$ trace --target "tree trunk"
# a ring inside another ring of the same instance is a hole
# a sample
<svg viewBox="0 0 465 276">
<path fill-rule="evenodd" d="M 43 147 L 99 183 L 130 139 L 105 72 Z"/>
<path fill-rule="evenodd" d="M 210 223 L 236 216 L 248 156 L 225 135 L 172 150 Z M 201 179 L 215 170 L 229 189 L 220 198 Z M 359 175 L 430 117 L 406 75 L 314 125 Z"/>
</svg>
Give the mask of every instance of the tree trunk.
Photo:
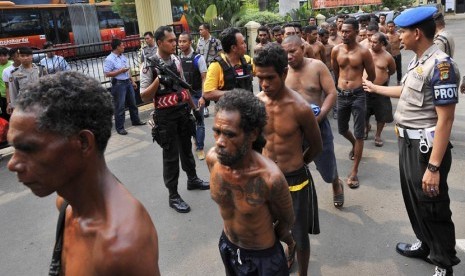
<svg viewBox="0 0 465 276">
<path fill-rule="evenodd" d="M 258 0 L 259 11 L 265 11 L 267 10 L 268 0 Z"/>
</svg>

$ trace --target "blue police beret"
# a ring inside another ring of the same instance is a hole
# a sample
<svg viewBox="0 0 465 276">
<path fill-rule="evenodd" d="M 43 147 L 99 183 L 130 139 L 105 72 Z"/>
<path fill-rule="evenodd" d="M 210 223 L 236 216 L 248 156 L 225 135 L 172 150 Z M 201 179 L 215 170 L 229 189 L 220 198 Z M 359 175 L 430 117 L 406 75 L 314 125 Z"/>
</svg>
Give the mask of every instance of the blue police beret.
<svg viewBox="0 0 465 276">
<path fill-rule="evenodd" d="M 428 19 L 432 19 L 434 14 L 438 11 L 436 7 L 427 6 L 425 7 L 418 7 L 407 10 L 403 12 L 398 16 L 394 19 L 394 23 L 398 26 L 402 28 L 403 27 L 407 27 L 415 25 L 422 22 L 423 21 Z"/>
</svg>

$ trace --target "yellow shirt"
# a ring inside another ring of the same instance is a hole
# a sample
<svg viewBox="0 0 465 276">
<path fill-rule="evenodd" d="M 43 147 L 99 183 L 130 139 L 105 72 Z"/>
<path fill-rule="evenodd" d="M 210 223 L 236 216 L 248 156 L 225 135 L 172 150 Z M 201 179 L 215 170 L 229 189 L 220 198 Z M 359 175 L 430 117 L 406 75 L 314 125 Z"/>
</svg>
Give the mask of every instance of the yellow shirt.
<svg viewBox="0 0 465 276">
<path fill-rule="evenodd" d="M 221 90 L 221 89 L 224 85 L 224 76 L 223 71 L 219 62 L 212 62 L 208 68 L 205 81 L 204 84 L 204 88 L 203 90 L 205 94 L 214 90 Z M 244 57 L 247 63 L 251 63 L 252 65 L 253 74 L 255 74 L 255 68 L 253 64 L 253 62 L 250 56 L 246 55 L 244 55 Z M 226 61 L 226 57 L 224 53 L 220 53 L 221 57 Z M 241 65 L 239 60 L 239 63 L 234 65 Z"/>
</svg>

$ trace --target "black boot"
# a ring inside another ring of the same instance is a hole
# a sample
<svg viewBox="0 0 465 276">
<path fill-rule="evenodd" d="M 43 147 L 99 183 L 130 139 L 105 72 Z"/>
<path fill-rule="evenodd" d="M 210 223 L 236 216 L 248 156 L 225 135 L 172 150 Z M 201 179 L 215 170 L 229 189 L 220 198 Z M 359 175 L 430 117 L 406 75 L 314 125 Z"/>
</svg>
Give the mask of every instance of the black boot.
<svg viewBox="0 0 465 276">
<path fill-rule="evenodd" d="M 201 190 L 206 190 L 210 189 L 210 187 L 209 182 L 203 181 L 196 176 L 192 178 L 190 178 L 188 179 L 187 184 L 187 189 L 190 190 L 198 189 Z"/>
<path fill-rule="evenodd" d="M 179 196 L 181 195 L 174 195 L 169 197 L 169 206 L 175 210 L 180 213 L 186 213 L 190 212 L 190 206 Z"/>
</svg>

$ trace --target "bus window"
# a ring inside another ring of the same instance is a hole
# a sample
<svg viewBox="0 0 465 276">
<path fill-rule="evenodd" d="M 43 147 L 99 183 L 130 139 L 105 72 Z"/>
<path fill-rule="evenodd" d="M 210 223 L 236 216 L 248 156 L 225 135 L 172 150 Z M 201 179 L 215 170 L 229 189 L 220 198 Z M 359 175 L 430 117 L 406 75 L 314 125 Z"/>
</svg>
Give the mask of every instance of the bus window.
<svg viewBox="0 0 465 276">
<path fill-rule="evenodd" d="M 2 31 L 0 37 L 14 37 L 21 36 L 40 35 L 44 35 L 44 30 L 42 26 L 41 21 L 40 14 L 38 10 L 28 9 L 30 10 L 2 10 Z"/>
<path fill-rule="evenodd" d="M 100 29 L 106 29 L 113 28 L 124 27 L 124 23 L 123 19 L 122 19 L 108 7 L 98 7 L 97 10 L 97 16 L 99 21 L 99 25 Z"/>
<path fill-rule="evenodd" d="M 70 18 L 68 10 L 56 10 L 55 12 L 56 24 L 58 35 L 58 39 L 57 43 L 69 43 L 70 41 L 70 32 L 72 32 L 72 30 Z"/>
<path fill-rule="evenodd" d="M 124 26 L 125 32 L 127 36 L 132 35 L 139 35 L 139 30 L 138 26 L 137 21 L 130 21 L 124 20 Z"/>
</svg>

